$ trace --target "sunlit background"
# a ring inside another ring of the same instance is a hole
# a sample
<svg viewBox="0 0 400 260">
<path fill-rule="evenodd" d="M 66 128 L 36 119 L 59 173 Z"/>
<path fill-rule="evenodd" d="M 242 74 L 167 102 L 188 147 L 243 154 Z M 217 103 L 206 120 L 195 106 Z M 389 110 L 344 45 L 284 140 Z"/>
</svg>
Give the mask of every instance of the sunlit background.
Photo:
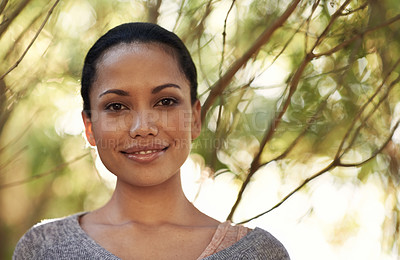
<svg viewBox="0 0 400 260">
<path fill-rule="evenodd" d="M 21 0 L 0 2 L 0 18 L 0 259 L 9 259 L 18 240 L 28 228 L 42 219 L 60 217 L 82 211 L 88 211 L 103 205 L 111 195 L 115 179 L 102 165 L 94 150 L 85 142 L 81 117 L 80 74 L 85 54 L 97 38 L 116 25 L 132 21 L 151 21 L 177 33 L 185 42 L 193 56 L 199 72 L 199 98 L 204 105 L 210 100 L 210 91 L 253 46 L 264 31 L 271 30 L 290 4 L 298 2 L 296 8 L 261 46 L 247 58 L 206 110 L 202 135 L 193 143 L 193 153 L 181 169 L 185 194 L 200 210 L 221 221 L 226 220 L 247 177 L 252 176 L 232 217 L 233 222 L 266 229 L 284 244 L 292 259 L 399 259 L 400 195 L 398 186 L 400 178 L 400 130 L 396 129 L 400 114 L 399 64 L 400 60 L 400 9 L 397 0 L 373 1 L 301 1 L 243 0 L 231 1 L 209 0 L 108 1 L 74 0 L 64 1 Z M 314 54 L 327 53 L 317 59 L 310 59 L 295 78 L 311 49 Z M 251 221 L 246 221 L 284 201 L 279 207 Z M 340 159 L 335 166 L 328 167 L 339 153 Z M 265 135 L 270 132 L 271 136 L 264 145 Z M 301 185 L 301 189 L 284 199 Z M 274 118 L 279 118 L 279 123 L 272 124 Z"/>
</svg>

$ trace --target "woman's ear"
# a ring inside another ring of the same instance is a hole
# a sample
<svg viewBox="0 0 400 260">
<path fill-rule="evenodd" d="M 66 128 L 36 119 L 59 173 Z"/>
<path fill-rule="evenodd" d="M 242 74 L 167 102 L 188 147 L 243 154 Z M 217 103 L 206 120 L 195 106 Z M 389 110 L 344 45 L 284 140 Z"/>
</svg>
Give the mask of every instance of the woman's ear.
<svg viewBox="0 0 400 260">
<path fill-rule="evenodd" d="M 201 105 L 199 100 L 196 100 L 194 104 L 192 106 L 192 123 L 191 130 L 192 140 L 196 139 L 200 134 L 201 130 Z"/>
<path fill-rule="evenodd" d="M 91 119 L 88 114 L 84 111 L 82 111 L 82 118 L 84 123 L 85 129 L 85 134 L 88 141 L 92 146 L 96 146 L 95 140 L 92 127 L 93 126 L 92 123 Z"/>
</svg>

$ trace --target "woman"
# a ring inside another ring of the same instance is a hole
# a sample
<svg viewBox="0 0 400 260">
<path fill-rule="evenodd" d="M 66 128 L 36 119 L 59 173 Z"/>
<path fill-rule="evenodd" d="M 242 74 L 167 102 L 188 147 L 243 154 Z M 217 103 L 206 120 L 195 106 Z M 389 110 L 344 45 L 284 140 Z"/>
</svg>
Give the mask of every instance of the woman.
<svg viewBox="0 0 400 260">
<path fill-rule="evenodd" d="M 201 129 L 200 114 L 200 104 L 197 98 L 197 76 L 194 64 L 185 46 L 176 35 L 154 24 L 142 23 L 127 23 L 114 28 L 101 37 L 88 52 L 83 68 L 81 92 L 84 104 L 83 119 L 88 142 L 96 148 L 103 163 L 117 178 L 116 188 L 109 202 L 101 208 L 92 212 L 82 213 L 36 225 L 21 238 L 14 253 L 13 259 L 214 259 L 289 259 L 288 254 L 282 245 L 266 231 L 258 228 L 251 230 L 242 226 L 233 226 L 230 222 L 221 223 L 197 210 L 185 197 L 180 183 L 180 168 L 189 155 L 191 142 L 199 135 Z"/>
</svg>

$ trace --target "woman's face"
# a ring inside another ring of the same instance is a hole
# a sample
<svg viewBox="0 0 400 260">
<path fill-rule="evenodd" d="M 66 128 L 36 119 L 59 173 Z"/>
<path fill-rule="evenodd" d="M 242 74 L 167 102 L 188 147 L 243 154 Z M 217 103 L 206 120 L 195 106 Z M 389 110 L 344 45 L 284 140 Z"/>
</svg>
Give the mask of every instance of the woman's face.
<svg viewBox="0 0 400 260">
<path fill-rule="evenodd" d="M 184 75 L 180 70 L 174 57 L 156 44 L 121 44 L 110 49 L 102 56 L 97 65 L 96 79 L 92 86 L 90 94 L 91 110 L 92 114 L 90 118 L 83 114 L 87 138 L 91 145 L 96 146 L 100 157 L 105 166 L 122 181 L 137 186 L 150 186 L 163 183 L 177 173 L 189 154 L 191 141 L 199 135 L 201 126 L 200 119 L 200 103 L 191 104 L 189 83 Z"/>
</svg>

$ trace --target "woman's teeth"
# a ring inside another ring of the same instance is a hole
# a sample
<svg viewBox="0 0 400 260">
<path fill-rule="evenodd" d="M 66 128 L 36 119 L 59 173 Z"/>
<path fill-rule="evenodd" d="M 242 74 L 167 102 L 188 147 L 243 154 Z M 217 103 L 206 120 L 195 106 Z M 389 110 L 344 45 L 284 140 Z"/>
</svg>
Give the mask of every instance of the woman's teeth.
<svg viewBox="0 0 400 260">
<path fill-rule="evenodd" d="M 146 154 L 155 153 L 159 151 L 157 150 L 148 150 L 144 151 L 140 151 L 131 153 L 134 154 L 142 154 L 140 155 Z"/>
</svg>

